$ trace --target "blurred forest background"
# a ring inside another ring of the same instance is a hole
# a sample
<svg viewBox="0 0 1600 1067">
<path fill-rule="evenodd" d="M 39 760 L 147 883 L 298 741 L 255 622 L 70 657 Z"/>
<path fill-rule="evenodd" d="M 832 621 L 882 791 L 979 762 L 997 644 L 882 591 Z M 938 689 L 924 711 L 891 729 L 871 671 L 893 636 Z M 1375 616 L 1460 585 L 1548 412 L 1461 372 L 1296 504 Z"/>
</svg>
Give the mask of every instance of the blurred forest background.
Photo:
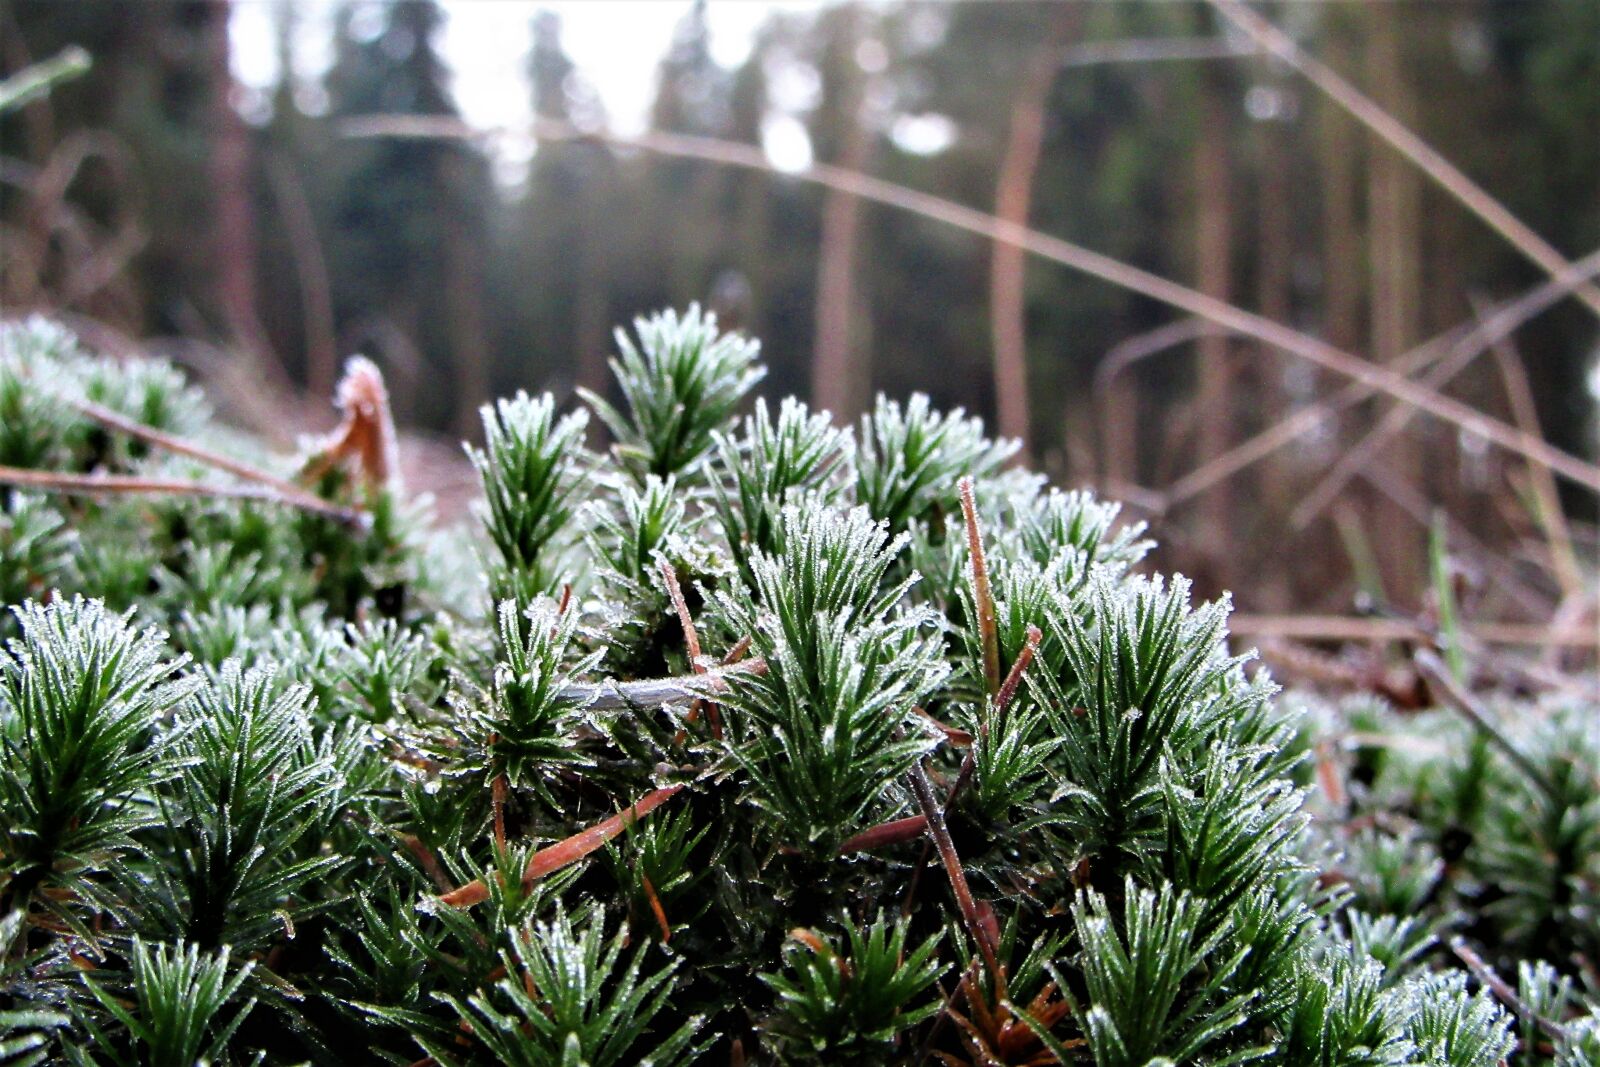
<svg viewBox="0 0 1600 1067">
<path fill-rule="evenodd" d="M 423 0 L 337 5 L 328 68 L 308 78 L 294 53 L 302 7 L 271 4 L 281 83 L 262 94 L 238 85 L 228 2 L 0 0 L 0 69 L 9 74 L 76 43 L 93 56 L 93 70 L 0 123 L 4 312 L 56 311 L 108 351 L 146 345 L 190 365 L 237 420 L 279 437 L 332 423 L 328 399 L 342 356 L 364 351 L 382 366 L 423 480 L 449 505 L 467 476 L 445 439 L 477 435 L 477 405 L 514 389 L 607 388 L 611 327 L 652 309 L 699 300 L 764 342 L 768 395 L 799 394 L 845 418 L 913 389 L 985 416 L 1056 480 L 1120 497 L 1157 528 L 1161 568 L 1181 569 L 1255 613 L 1427 609 L 1430 537 L 1444 546 L 1476 616 L 1510 626 L 1593 625 L 1595 497 L 1469 429 L 1412 410 L 1281 348 L 1219 329 L 1150 297 L 947 224 L 806 180 L 810 160 L 869 175 L 1080 245 L 1291 327 L 1592 462 L 1595 458 L 1596 312 L 1545 287 L 1544 309 L 1492 345 L 1463 331 L 1549 282 L 1541 270 L 1307 79 L 1206 2 L 857 3 L 775 8 L 737 68 L 716 64 L 706 6 L 684 2 L 676 31 L 661 43 L 649 132 L 759 150 L 771 170 L 736 168 L 596 137 L 546 140 L 508 181 L 504 159 L 524 134 L 463 137 L 440 29 L 459 5 Z M 1574 261 L 1600 247 L 1600 8 L 1593 0 L 1353 1 L 1256 7 Z M 525 75 L 503 91 L 524 96 L 549 133 L 608 129 L 592 75 L 568 56 L 560 18 L 527 3 Z M 429 118 L 434 137 L 375 136 L 374 115 Z"/>
</svg>

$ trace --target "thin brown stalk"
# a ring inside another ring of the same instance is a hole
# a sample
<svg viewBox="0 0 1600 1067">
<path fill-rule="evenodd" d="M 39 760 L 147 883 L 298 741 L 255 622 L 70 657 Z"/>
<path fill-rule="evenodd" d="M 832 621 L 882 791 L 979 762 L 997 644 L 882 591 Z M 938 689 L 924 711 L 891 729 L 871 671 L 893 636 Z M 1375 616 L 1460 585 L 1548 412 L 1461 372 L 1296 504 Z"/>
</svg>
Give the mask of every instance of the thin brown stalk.
<svg viewBox="0 0 1600 1067">
<path fill-rule="evenodd" d="M 600 848 L 682 789 L 681 784 L 655 790 L 642 797 L 630 807 L 532 855 L 523 873 L 522 884 L 526 889 L 535 881 L 582 859 Z M 482 880 L 475 880 L 440 896 L 441 902 L 458 907 L 469 907 L 489 898 L 489 889 Z"/>
<path fill-rule="evenodd" d="M 1380 466 L 1361 472 L 1361 479 L 1379 492 L 1424 529 L 1431 529 L 1441 514 L 1451 543 L 1455 545 L 1489 576 L 1497 587 L 1535 618 L 1544 618 L 1551 612 L 1548 598 L 1531 589 L 1516 567 L 1512 566 L 1505 556 L 1483 544 L 1467 527 L 1431 502 L 1414 486 L 1399 479 L 1393 472 Z"/>
<path fill-rule="evenodd" d="M 441 893 L 448 893 L 452 888 L 451 882 L 432 849 L 414 835 L 406 834 L 401 837 L 402 844 L 416 859 L 438 888 Z"/>
<path fill-rule="evenodd" d="M 841 843 L 838 850 L 840 854 L 869 851 L 917 839 L 926 834 L 928 825 L 925 815 L 915 815 L 875 825 L 850 837 Z"/>
<path fill-rule="evenodd" d="M 994 706 L 997 719 L 997 728 L 1003 731 L 1005 723 L 1005 717 L 1025 672 L 1032 662 L 1042 639 L 1042 633 L 1038 627 L 1030 625 L 1027 630 L 1024 644 L 994 699 Z"/>
<path fill-rule="evenodd" d="M 913 710 L 943 735 L 946 742 L 956 747 L 969 747 L 973 742 L 973 735 L 969 732 L 944 722 L 929 714 L 925 709 L 919 707 Z"/>
<path fill-rule="evenodd" d="M 697 674 L 706 674 L 709 668 L 702 660 L 700 641 L 675 571 L 669 561 L 663 559 L 658 562 L 667 591 L 676 611 L 685 639 L 692 670 Z M 697 699 L 692 703 L 686 718 L 690 723 L 698 719 L 702 706 L 707 708 L 713 736 L 719 740 L 723 737 L 719 712 L 715 703 Z M 748 636 L 729 653 L 729 658 L 724 660 L 725 666 L 737 661 L 749 646 Z M 677 739 L 680 744 L 686 736 L 686 731 L 680 730 Z"/>
<path fill-rule="evenodd" d="M 1211 6 L 1263 48 L 1303 74 L 1317 88 L 1413 164 L 1510 243 L 1516 250 L 1559 282 L 1576 278 L 1574 266 L 1554 247 L 1425 141 L 1325 64 L 1303 51 L 1289 36 L 1239 0 L 1210 0 Z M 1592 310 L 1600 315 L 1600 290 L 1586 283 L 1575 285 L 1572 292 Z"/>
<path fill-rule="evenodd" d="M 1539 1015 L 1518 994 L 1462 937 L 1456 936 L 1449 941 L 1452 951 L 1478 980 L 1519 1017 L 1531 1023 L 1557 1043 L 1566 1042 L 1570 1036 L 1566 1028 L 1559 1023 Z"/>
<path fill-rule="evenodd" d="M 1427 630 L 1415 622 L 1404 619 L 1308 614 L 1304 615 L 1236 615 L 1229 618 L 1229 629 L 1234 636 L 1322 641 L 1414 642 L 1425 640 L 1430 636 Z M 1562 630 L 1539 624 L 1480 623 L 1464 626 L 1464 631 L 1475 640 L 1488 644 L 1540 647 L 1551 645 L 1584 649 L 1600 648 L 1600 635 L 1577 628 Z"/>
<path fill-rule="evenodd" d="M 493 778 L 491 793 L 494 839 L 497 847 L 504 849 L 506 842 L 505 817 L 505 805 L 508 787 L 506 774 L 502 773 Z"/>
<path fill-rule="evenodd" d="M 1158 495 L 1169 508 L 1196 496 L 1319 426 L 1324 420 L 1382 391 L 1364 382 L 1350 382 L 1329 399 L 1305 407 L 1174 482 Z M 1497 306 L 1487 318 L 1473 326 L 1459 326 L 1438 335 L 1388 365 L 1397 373 L 1407 376 L 1445 359 L 1463 365 L 1497 338 L 1507 336 L 1531 319 L 1551 307 L 1571 291 L 1572 281 L 1549 281 Z M 1577 263 L 1578 277 L 1588 279 L 1600 272 L 1600 250 L 1595 250 Z"/>
<path fill-rule="evenodd" d="M 1042 637 L 1041 630 L 1031 625 L 1027 632 L 1027 640 L 1024 648 L 1020 651 L 998 693 L 993 699 L 993 711 L 996 721 L 995 728 L 1003 734 L 1006 713 L 1024 673 L 1033 660 Z M 946 801 L 946 809 L 952 807 L 975 769 L 977 747 L 970 747 L 963 760 L 958 775 Z M 986 717 L 979 724 L 980 744 L 986 743 L 990 734 L 989 724 Z"/>
<path fill-rule="evenodd" d="M 1584 585 L 1571 534 L 1555 481 L 1548 470 L 1536 464 L 1528 463 L 1529 484 L 1534 498 L 1534 517 L 1545 536 L 1549 549 L 1551 571 L 1568 600 L 1584 596 Z M 1543 433 L 1523 360 L 1509 337 L 1501 336 L 1492 341 L 1490 347 L 1516 424 L 1524 431 L 1542 437 Z M 1481 300 L 1474 298 L 1472 302 L 1480 323 L 1485 315 Z"/>
<path fill-rule="evenodd" d="M 685 638 L 687 649 L 692 670 L 698 674 L 706 673 L 706 666 L 701 661 L 701 648 L 697 632 L 675 571 L 670 562 L 664 559 L 659 561 L 659 569 L 663 577 L 666 589 L 673 604 Z"/>
<path fill-rule="evenodd" d="M 662 944 L 670 943 L 671 935 L 671 927 L 666 915 L 663 905 L 653 885 L 647 875 L 641 873 L 641 882 L 654 916 L 662 933 Z"/>
<path fill-rule="evenodd" d="M 175 454 L 185 456 L 245 480 L 269 487 L 286 497 L 301 499 L 322 500 L 297 484 L 198 444 L 128 418 L 97 403 L 82 398 L 58 397 L 59 401 L 97 424 Z"/>
<path fill-rule="evenodd" d="M 259 501 L 293 507 L 331 518 L 350 526 L 362 526 L 368 520 L 364 513 L 302 493 L 291 496 L 269 486 L 222 485 L 179 479 L 107 474 L 75 474 L 0 466 L 0 483 L 62 493 L 88 495 L 117 494 L 182 495 Z"/>
<path fill-rule="evenodd" d="M 811 399 L 816 408 L 830 411 L 844 421 L 853 418 L 861 411 L 870 378 L 870 355 L 857 327 L 862 298 L 856 276 L 864 211 L 862 199 L 843 190 L 831 188 L 822 205 L 814 307 L 814 346 L 811 373 Z M 866 111 L 875 78 L 853 66 L 840 87 L 839 120 L 844 127 L 836 163 L 855 172 L 869 169 L 878 137 L 874 123 Z M 861 35 L 864 12 L 857 5 L 849 5 L 840 14 L 855 24 L 846 31 L 852 39 Z"/>
<path fill-rule="evenodd" d="M 1205 319 L 1183 318 L 1125 339 L 1109 349 L 1096 364 L 1093 382 L 1100 448 L 1099 467 L 1102 484 L 1135 476 L 1135 453 L 1138 433 L 1134 399 L 1128 390 L 1117 390 L 1124 372 L 1133 364 L 1218 331 L 1219 327 Z"/>
<path fill-rule="evenodd" d="M 209 181 L 210 218 L 195 236 L 208 233 L 210 244 L 206 277 L 214 287 L 212 293 L 228 330 L 258 363 L 276 362 L 261 317 L 257 274 L 258 232 L 253 182 L 258 142 L 233 102 L 236 86 L 232 64 L 231 5 L 208 5 L 203 11 L 203 52 L 209 107 L 204 165 Z"/>
<path fill-rule="evenodd" d="M 971 564 L 973 592 L 982 649 L 987 694 L 991 697 L 997 693 L 1001 684 L 998 640 L 995 609 L 982 542 L 981 529 L 974 494 L 973 480 L 963 476 L 958 485 Z"/>
<path fill-rule="evenodd" d="M 945 823 L 943 813 L 935 800 L 923 761 L 919 760 L 912 768 L 909 776 L 912 787 L 927 823 L 927 830 L 939 853 L 967 930 L 981 952 L 998 988 L 1005 981 L 996 956 L 997 947 L 992 939 L 968 884 L 960 859 Z"/>
<path fill-rule="evenodd" d="M 1204 319 L 1183 318 L 1124 339 L 1108 350 L 1095 366 L 1093 384 L 1096 395 L 1103 398 L 1115 379 L 1136 363 L 1182 344 L 1217 333 L 1219 326 Z"/>
<path fill-rule="evenodd" d="M 721 666 L 729 667 L 743 660 L 752 642 L 751 636 L 747 635 L 737 642 L 723 658 Z M 719 741 L 723 739 L 723 729 L 720 713 L 720 704 L 714 701 L 707 701 L 705 705 L 713 738 Z"/>
<path fill-rule="evenodd" d="M 1315 745 L 1315 769 L 1319 787 L 1328 803 L 1337 811 L 1343 811 L 1347 798 L 1343 774 L 1335 758 L 1333 743 L 1328 739 L 1323 739 Z"/>
<path fill-rule="evenodd" d="M 973 208 L 871 176 L 816 163 L 809 169 L 783 176 L 848 191 L 860 197 L 926 217 L 988 239 L 1014 243 L 1040 257 L 1212 321 L 1426 411 L 1441 420 L 1479 434 L 1498 447 L 1545 464 L 1564 477 L 1600 493 L 1600 468 L 1490 417 L 1457 400 L 1436 395 L 1385 366 L 1376 365 L 1321 340 L 1077 244 L 1002 220 Z M 758 147 L 717 139 L 658 131 L 634 135 L 580 130 L 568 123 L 539 119 L 520 131 L 484 131 L 454 119 L 422 116 L 380 115 L 345 119 L 341 127 L 346 136 L 475 139 L 510 132 L 548 141 L 585 140 L 635 147 L 658 154 L 693 159 L 772 174 L 779 173 Z"/>
<path fill-rule="evenodd" d="M 1455 710 L 1488 738 L 1523 773 L 1553 800 L 1560 801 L 1560 792 L 1539 767 L 1515 745 L 1499 726 L 1491 712 L 1456 680 L 1448 667 L 1431 651 L 1422 648 L 1413 656 L 1414 663 L 1444 705 Z"/>
</svg>

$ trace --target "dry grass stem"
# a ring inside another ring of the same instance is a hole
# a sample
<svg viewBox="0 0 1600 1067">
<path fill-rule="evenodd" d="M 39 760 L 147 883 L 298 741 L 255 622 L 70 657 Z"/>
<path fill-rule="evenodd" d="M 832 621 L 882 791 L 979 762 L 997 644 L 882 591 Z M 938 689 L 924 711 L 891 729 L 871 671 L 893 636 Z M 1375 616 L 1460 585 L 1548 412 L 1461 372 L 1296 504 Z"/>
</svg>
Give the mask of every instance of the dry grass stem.
<svg viewBox="0 0 1600 1067">
<path fill-rule="evenodd" d="M 1242 614 L 1229 617 L 1229 630 L 1236 637 L 1273 637 L 1289 639 L 1322 641 L 1411 642 L 1427 640 L 1431 635 L 1418 623 L 1403 619 L 1331 615 L 1258 615 Z M 1541 647 L 1551 645 L 1583 649 L 1600 648 L 1600 634 L 1582 628 L 1560 629 L 1538 624 L 1479 622 L 1464 627 L 1467 635 L 1486 644 Z"/>
<path fill-rule="evenodd" d="M 268 486 L 223 485 L 180 479 L 108 474 L 77 474 L 0 466 L 0 483 L 68 494 L 89 495 L 178 495 L 251 500 L 293 507 L 331 518 L 353 527 L 363 526 L 368 519 L 363 512 L 340 506 L 302 492 L 290 495 Z"/>
<path fill-rule="evenodd" d="M 544 141 L 595 141 L 751 170 L 811 182 L 926 217 L 994 241 L 1011 242 L 1035 255 L 1212 321 L 1426 411 L 1444 421 L 1478 434 L 1497 446 L 1546 465 L 1568 479 L 1600 493 L 1600 468 L 1486 415 L 1461 402 L 1434 394 L 1385 366 L 1379 366 L 1321 340 L 1109 256 L 946 199 L 867 175 L 819 163 L 796 173 L 778 172 L 759 147 L 719 139 L 656 131 L 635 135 L 580 129 L 568 123 L 541 119 L 517 130 L 479 130 L 456 119 L 394 115 L 376 115 L 343 120 L 344 136 L 469 140 L 508 134 Z"/>
<path fill-rule="evenodd" d="M 1240 0 L 1210 0 L 1211 6 L 1267 51 L 1300 72 L 1317 88 L 1412 163 L 1509 242 L 1522 255 L 1548 273 L 1553 280 L 1564 282 L 1578 278 L 1573 263 L 1431 146 L 1331 68 L 1304 52 L 1291 38 Z M 1575 284 L 1572 292 L 1596 313 L 1600 315 L 1600 291 L 1588 283 Z"/>
</svg>

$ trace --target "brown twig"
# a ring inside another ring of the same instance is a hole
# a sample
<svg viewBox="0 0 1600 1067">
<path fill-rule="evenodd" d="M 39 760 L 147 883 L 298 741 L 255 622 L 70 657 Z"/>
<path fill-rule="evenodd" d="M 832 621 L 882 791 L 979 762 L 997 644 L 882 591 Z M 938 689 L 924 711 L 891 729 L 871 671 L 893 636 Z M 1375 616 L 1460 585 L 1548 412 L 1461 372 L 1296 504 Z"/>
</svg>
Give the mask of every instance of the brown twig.
<svg viewBox="0 0 1600 1067">
<path fill-rule="evenodd" d="M 1229 630 L 1234 636 L 1271 637 L 1327 641 L 1420 641 L 1430 639 L 1430 633 L 1416 622 L 1404 619 L 1308 614 L 1304 615 L 1235 615 L 1229 619 Z M 1562 631 L 1541 625 L 1512 623 L 1476 623 L 1464 628 L 1467 635 L 1488 644 L 1538 646 L 1553 645 L 1580 648 L 1600 648 L 1600 635 L 1578 629 Z"/>
<path fill-rule="evenodd" d="M 1557 1022 L 1543 1017 L 1533 1010 L 1504 979 L 1500 977 L 1486 961 L 1460 936 L 1451 938 L 1450 945 L 1453 952 L 1476 978 L 1517 1015 L 1534 1025 L 1554 1041 L 1564 1044 L 1570 1036 L 1566 1028 Z"/>
<path fill-rule="evenodd" d="M 1099 471 L 1102 483 L 1134 478 L 1137 432 L 1133 398 L 1114 391 L 1126 370 L 1134 364 L 1200 338 L 1226 332 L 1210 321 L 1198 318 L 1182 318 L 1125 339 L 1109 349 L 1096 365 L 1093 379 L 1100 457 Z"/>
<path fill-rule="evenodd" d="M 961 862 L 929 783 L 923 759 L 913 765 L 909 775 L 912 787 L 927 823 L 926 829 L 938 850 L 968 933 L 977 945 L 998 987 L 1004 980 L 996 955 L 997 947 L 991 939 L 989 926 L 985 923 L 967 882 Z"/>
<path fill-rule="evenodd" d="M 1026 643 L 1019 653 L 998 693 L 993 699 L 993 709 L 996 721 L 996 729 L 1003 733 L 1006 713 L 1024 673 L 1033 660 L 1042 637 L 1041 631 L 1037 627 L 1029 626 Z M 974 770 L 977 750 L 976 745 L 968 750 L 946 801 L 946 809 L 953 806 Z M 989 725 L 986 719 L 979 723 L 979 745 L 986 743 L 990 734 Z"/>
<path fill-rule="evenodd" d="M 416 859 L 438 888 L 441 893 L 448 893 L 452 887 L 448 877 L 433 851 L 415 835 L 408 834 L 401 836 L 401 842 Z"/>
<path fill-rule="evenodd" d="M 830 411 L 843 421 L 853 419 L 866 404 L 863 394 L 869 391 L 870 349 L 858 332 L 862 289 L 855 276 L 861 256 L 857 248 L 867 214 L 862 199 L 842 189 L 829 189 L 821 205 L 813 306 L 813 348 L 810 397 L 814 408 Z M 840 69 L 829 103 L 839 125 L 833 162 L 856 172 L 869 170 L 881 140 L 870 109 L 883 79 L 854 65 Z M 839 8 L 844 39 L 858 39 L 866 34 L 866 13 L 858 4 Z"/>
<path fill-rule="evenodd" d="M 1326 401 L 1308 405 L 1201 466 L 1160 492 L 1162 510 L 1186 501 L 1251 465 L 1284 445 L 1308 433 L 1339 412 L 1381 392 L 1367 383 L 1350 382 Z M 1476 325 L 1455 327 L 1436 336 L 1396 359 L 1390 366 L 1397 373 L 1408 376 L 1441 360 L 1468 360 L 1499 337 L 1507 336 L 1521 325 L 1554 305 L 1572 290 L 1570 281 L 1549 281 L 1497 306 L 1489 317 Z M 1587 279 L 1600 272 L 1600 250 L 1595 250 L 1577 263 L 1578 278 Z"/>
<path fill-rule="evenodd" d="M 740 638 L 735 644 L 724 656 L 722 663 L 724 667 L 731 666 L 744 660 L 752 644 L 752 638 L 749 634 Z"/>
<path fill-rule="evenodd" d="M 128 418 L 110 409 L 86 399 L 58 396 L 58 401 L 103 427 L 142 441 L 168 452 L 187 457 L 245 480 L 271 488 L 286 498 L 327 503 L 293 482 L 217 452 L 197 443 L 181 438 Z"/>
<path fill-rule="evenodd" d="M 671 927 L 666 915 L 663 905 L 653 885 L 647 875 L 641 873 L 641 882 L 654 916 L 662 933 L 662 944 L 670 943 L 671 935 Z"/>
<path fill-rule="evenodd" d="M 659 566 L 669 597 L 674 607 L 682 629 L 692 670 L 699 675 L 706 674 L 708 669 L 702 658 L 701 647 L 698 635 L 674 568 L 667 559 L 660 559 Z M 722 727 L 716 703 L 695 699 L 686 716 L 686 722 L 696 722 L 703 706 L 707 709 L 713 737 L 719 741 L 722 737 Z M 739 642 L 723 661 L 724 666 L 730 665 L 742 658 L 750 643 L 748 636 Z M 687 738 L 686 730 L 680 729 L 674 741 L 680 744 Z"/>
<path fill-rule="evenodd" d="M 659 570 L 663 577 L 665 586 L 678 617 L 685 639 L 691 667 L 696 674 L 705 673 L 706 667 L 701 661 L 701 648 L 697 632 L 675 571 L 670 562 L 662 558 L 658 563 Z"/>
<path fill-rule="evenodd" d="M 1042 639 L 1042 633 L 1037 626 L 1030 625 L 1026 631 L 1024 647 L 1020 651 L 994 699 L 994 707 L 997 718 L 997 727 L 1003 731 L 1008 710 L 1020 685 L 1023 675 L 1034 659 Z"/>
<path fill-rule="evenodd" d="M 555 844 L 539 850 L 531 856 L 522 876 L 522 883 L 525 889 L 536 880 L 572 864 L 594 852 L 681 790 L 683 786 L 679 784 L 652 791 L 625 810 Z M 446 904 L 459 907 L 469 907 L 489 898 L 489 888 L 480 878 L 444 894 L 439 899 Z"/>
<path fill-rule="evenodd" d="M 1314 337 L 1080 245 L 1002 220 L 961 204 L 868 175 L 816 163 L 808 169 L 784 175 L 787 180 L 801 180 L 847 191 L 860 197 L 927 217 L 988 239 L 1014 243 L 1036 255 L 1209 320 L 1413 405 L 1444 421 L 1476 433 L 1501 448 L 1545 464 L 1568 479 L 1600 493 L 1600 468 L 1490 417 L 1457 400 L 1433 394 L 1385 366 L 1374 364 Z M 349 137 L 404 137 L 470 140 L 512 131 L 541 141 L 591 140 L 768 173 L 778 173 L 760 148 L 719 139 L 657 131 L 634 135 L 581 130 L 565 122 L 539 119 L 521 130 L 481 130 L 456 119 L 398 115 L 374 115 L 343 120 L 342 132 Z"/>
<path fill-rule="evenodd" d="M 941 733 L 946 741 L 955 747 L 969 747 L 973 742 L 973 735 L 969 732 L 944 722 L 929 714 L 925 709 L 919 707 L 914 710 L 925 720 Z"/>
<path fill-rule="evenodd" d="M 964 518 L 971 568 L 974 598 L 981 643 L 987 695 L 991 697 L 997 693 L 1001 683 L 998 641 L 995 608 L 983 548 L 980 524 L 974 494 L 973 481 L 970 476 L 961 478 L 958 488 Z"/>
<path fill-rule="evenodd" d="M 1559 282 L 1575 277 L 1574 266 L 1557 250 L 1451 162 L 1332 69 L 1303 51 L 1290 37 L 1239 0 L 1210 0 L 1211 6 L 1266 50 L 1303 74 L 1319 90 L 1411 162 L 1510 243 L 1516 250 Z M 1600 315 L 1600 292 L 1589 284 L 1575 286 L 1573 292 L 1589 307 Z"/>
<path fill-rule="evenodd" d="M 504 808 L 508 789 L 508 782 L 505 774 L 501 773 L 494 777 L 491 788 L 491 795 L 493 818 L 493 832 L 496 845 L 503 850 L 506 843 L 505 818 Z"/>
<path fill-rule="evenodd" d="M 878 824 L 852 836 L 841 843 L 838 850 L 840 854 L 869 851 L 917 839 L 927 832 L 927 818 L 923 815 L 916 815 Z"/>
<path fill-rule="evenodd" d="M 1513 743 L 1500 727 L 1492 713 L 1457 681 L 1447 666 L 1431 650 L 1417 650 L 1413 658 L 1418 670 L 1428 681 L 1434 693 L 1440 697 L 1445 705 L 1458 712 L 1480 731 L 1515 765 L 1549 797 L 1559 805 L 1561 798 L 1559 790 L 1537 765 Z"/>
<path fill-rule="evenodd" d="M 332 518 L 344 524 L 359 527 L 366 523 L 367 515 L 300 492 L 291 496 L 267 486 L 222 485 L 179 479 L 107 474 L 75 474 L 0 466 L 0 483 L 68 494 L 90 495 L 113 494 L 183 495 L 260 501 L 293 507 Z"/>
<path fill-rule="evenodd" d="M 1584 596 L 1583 578 L 1555 481 L 1548 470 L 1530 462 L 1527 466 L 1534 502 L 1534 516 L 1546 539 L 1550 554 L 1550 569 L 1568 600 Z M 1501 377 L 1514 422 L 1525 432 L 1544 436 L 1524 362 L 1509 337 L 1501 336 L 1491 342 L 1490 349 Z M 1472 302 L 1480 323 L 1485 315 L 1481 300 L 1474 298 Z"/>
</svg>

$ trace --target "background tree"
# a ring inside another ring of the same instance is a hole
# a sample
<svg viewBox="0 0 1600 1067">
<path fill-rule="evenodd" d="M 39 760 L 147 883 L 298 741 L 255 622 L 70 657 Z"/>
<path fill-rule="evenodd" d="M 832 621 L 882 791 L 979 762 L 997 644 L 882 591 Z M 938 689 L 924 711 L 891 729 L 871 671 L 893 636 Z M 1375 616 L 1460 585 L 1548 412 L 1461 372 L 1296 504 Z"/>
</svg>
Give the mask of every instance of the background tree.
<svg viewBox="0 0 1600 1067">
<path fill-rule="evenodd" d="M 441 36 L 448 3 L 344 4 L 331 19 L 288 4 L 278 27 L 279 85 L 225 93 L 220 4 L 120 5 L 0 0 L 5 71 L 77 41 L 98 58 L 90 76 L 0 121 L 0 200 L 7 312 L 39 307 L 83 312 L 129 335 L 175 338 L 196 364 L 225 371 L 252 278 L 260 355 L 228 372 L 311 394 L 303 415 L 256 421 L 298 427 L 323 418 L 338 356 L 362 349 L 382 362 L 402 422 L 467 433 L 482 395 L 531 383 L 605 388 L 610 324 L 646 309 L 698 300 L 765 338 L 769 396 L 793 392 L 847 412 L 878 388 L 1001 417 L 1001 382 L 1025 383 L 1028 417 L 1006 416 L 1041 466 L 1067 482 L 1101 481 L 1164 513 L 1163 564 L 1193 574 L 1213 593 L 1250 572 L 1249 607 L 1347 612 L 1357 587 L 1409 611 L 1423 602 L 1425 534 L 1435 505 L 1461 517 L 1449 537 L 1493 582 L 1494 611 L 1527 621 L 1574 585 L 1554 580 L 1531 501 L 1538 475 L 1431 418 L 1413 418 L 1353 477 L 1330 483 L 1327 471 L 1397 409 L 1383 397 L 1354 404 L 1259 462 L 1192 494 L 1166 491 L 1284 418 L 1335 395 L 1339 380 L 1268 346 L 1196 329 L 1154 302 L 1082 275 L 1013 256 L 937 222 L 832 194 L 801 180 L 587 143 L 542 143 L 529 162 L 497 142 L 347 138 L 340 123 L 362 114 L 457 118 Z M 762 146 L 857 169 L 988 213 L 1005 175 L 1004 215 L 1232 301 L 1390 367 L 1424 341 L 1542 280 L 1521 258 L 1291 69 L 1261 59 L 1202 3 L 905 3 L 773 11 L 736 70 L 718 64 L 716 6 L 689 3 L 661 56 L 647 122 L 655 130 Z M 1399 116 L 1570 256 L 1600 246 L 1597 54 L 1600 13 L 1583 0 L 1521 5 L 1465 0 L 1445 5 L 1262 7 L 1303 45 Z M 1518 328 L 1515 360 L 1474 355 L 1440 389 L 1506 420 L 1521 366 L 1541 428 L 1561 448 L 1593 456 L 1594 403 L 1586 381 L 1595 318 L 1570 300 Z M 558 20 L 528 4 L 527 83 L 506 87 L 544 119 L 597 129 L 606 121 L 596 77 L 571 60 Z M 253 219 L 257 239 L 190 240 L 193 219 Z M 329 68 L 310 71 L 297 43 L 327 28 Z M 1593 496 L 1562 486 L 1571 514 L 1593 518 Z M 1024 81 L 1042 93 L 1038 109 L 1018 108 Z M 1079 23 L 1055 46 L 1059 19 Z"/>
</svg>

